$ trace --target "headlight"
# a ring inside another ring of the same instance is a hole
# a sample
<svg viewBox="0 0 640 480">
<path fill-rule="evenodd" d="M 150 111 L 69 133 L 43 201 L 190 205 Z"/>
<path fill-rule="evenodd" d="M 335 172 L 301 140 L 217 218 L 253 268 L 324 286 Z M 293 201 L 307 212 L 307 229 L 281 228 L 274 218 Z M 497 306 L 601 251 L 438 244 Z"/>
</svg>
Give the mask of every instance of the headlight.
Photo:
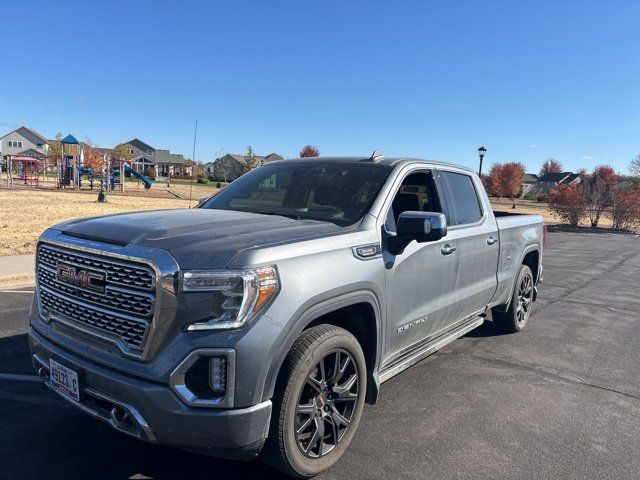
<svg viewBox="0 0 640 480">
<path fill-rule="evenodd" d="M 192 324 L 187 329 L 191 331 L 202 330 L 240 328 L 259 314 L 276 296 L 280 287 L 276 267 L 270 266 L 247 270 L 235 271 L 230 270 L 216 271 L 188 271 L 182 273 L 182 292 L 212 292 L 213 312 L 213 317 L 205 321 Z"/>
</svg>

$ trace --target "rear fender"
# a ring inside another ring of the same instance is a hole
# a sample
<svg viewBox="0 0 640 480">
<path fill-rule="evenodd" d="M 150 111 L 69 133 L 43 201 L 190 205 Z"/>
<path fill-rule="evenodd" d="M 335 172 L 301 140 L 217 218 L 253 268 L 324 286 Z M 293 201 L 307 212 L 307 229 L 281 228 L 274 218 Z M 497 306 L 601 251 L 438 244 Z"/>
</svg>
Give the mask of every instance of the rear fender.
<svg viewBox="0 0 640 480">
<path fill-rule="evenodd" d="M 518 269 L 513 279 L 508 298 L 507 303 L 502 305 L 498 305 L 492 308 L 498 311 L 505 312 L 509 309 L 513 296 L 516 285 L 517 278 L 520 267 L 522 265 L 527 254 L 531 252 L 536 251 L 539 253 L 539 257 L 541 257 L 540 252 L 540 244 L 533 244 L 526 247 L 523 251 L 519 260 L 518 264 Z M 534 279 L 536 284 L 540 274 L 541 269 L 539 265 L 538 272 L 538 278 Z M 534 301 L 537 296 L 537 292 L 535 294 Z M 542 260 L 539 258 L 539 262 Z"/>
</svg>

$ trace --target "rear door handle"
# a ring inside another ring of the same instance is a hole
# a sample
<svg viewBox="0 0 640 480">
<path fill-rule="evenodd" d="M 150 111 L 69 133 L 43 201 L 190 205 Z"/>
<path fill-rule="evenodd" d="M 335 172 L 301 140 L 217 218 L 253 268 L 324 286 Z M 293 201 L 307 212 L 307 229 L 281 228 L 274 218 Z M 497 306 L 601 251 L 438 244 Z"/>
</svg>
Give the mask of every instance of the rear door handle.
<svg viewBox="0 0 640 480">
<path fill-rule="evenodd" d="M 456 251 L 456 247 L 452 245 L 448 244 L 445 244 L 441 249 L 441 253 L 444 255 L 449 255 Z"/>
<path fill-rule="evenodd" d="M 487 240 L 487 244 L 489 245 L 493 245 L 498 242 L 498 238 L 492 235 Z"/>
</svg>

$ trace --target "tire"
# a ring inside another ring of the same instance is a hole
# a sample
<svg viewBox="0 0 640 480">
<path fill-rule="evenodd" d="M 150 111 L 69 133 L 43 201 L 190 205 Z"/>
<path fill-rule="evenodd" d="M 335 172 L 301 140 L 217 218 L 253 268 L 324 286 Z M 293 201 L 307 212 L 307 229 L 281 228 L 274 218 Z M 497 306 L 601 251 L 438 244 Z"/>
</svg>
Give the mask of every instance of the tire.
<svg viewBox="0 0 640 480">
<path fill-rule="evenodd" d="M 514 290 L 508 310 L 505 312 L 494 309 L 492 313 L 494 323 L 501 329 L 506 332 L 515 333 L 522 331 L 525 327 L 530 316 L 533 302 L 534 288 L 534 279 L 530 267 L 526 265 L 522 265 L 516 278 L 516 282 Z"/>
<path fill-rule="evenodd" d="M 288 475 L 300 478 L 309 478 L 330 467 L 338 461 L 354 436 L 363 410 L 366 388 L 366 365 L 361 346 L 354 336 L 344 329 L 331 325 L 323 324 L 303 332 L 293 345 L 281 369 L 274 395 L 270 431 L 262 453 L 262 460 Z M 321 371 L 321 365 L 324 370 L 324 378 Z"/>
</svg>

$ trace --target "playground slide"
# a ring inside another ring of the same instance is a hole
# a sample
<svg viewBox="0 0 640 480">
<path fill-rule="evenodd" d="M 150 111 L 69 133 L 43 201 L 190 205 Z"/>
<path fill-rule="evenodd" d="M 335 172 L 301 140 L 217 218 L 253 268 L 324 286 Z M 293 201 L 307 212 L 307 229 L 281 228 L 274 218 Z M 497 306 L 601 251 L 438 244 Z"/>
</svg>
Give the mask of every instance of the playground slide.
<svg viewBox="0 0 640 480">
<path fill-rule="evenodd" d="M 150 189 L 153 183 L 150 179 L 134 170 L 126 164 L 124 164 L 125 172 L 125 173 L 129 173 L 143 182 L 145 189 Z"/>
</svg>

